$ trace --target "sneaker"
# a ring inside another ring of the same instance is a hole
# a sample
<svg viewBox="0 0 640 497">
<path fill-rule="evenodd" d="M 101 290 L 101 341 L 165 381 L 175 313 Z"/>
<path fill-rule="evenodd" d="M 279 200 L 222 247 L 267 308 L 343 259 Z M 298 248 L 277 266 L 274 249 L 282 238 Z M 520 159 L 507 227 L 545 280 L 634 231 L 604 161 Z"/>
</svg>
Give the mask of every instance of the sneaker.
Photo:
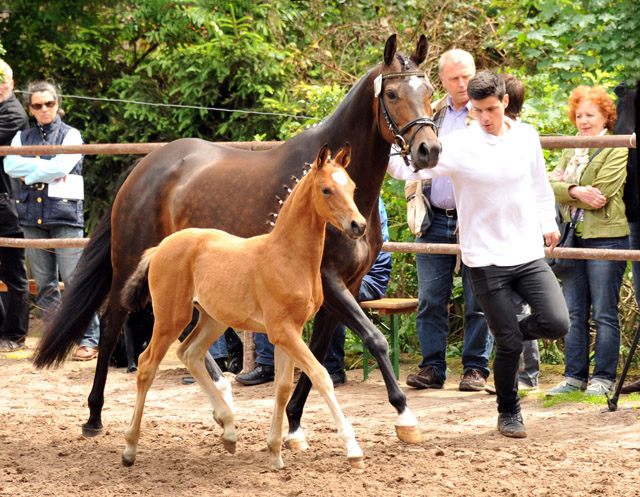
<svg viewBox="0 0 640 497">
<path fill-rule="evenodd" d="M 526 383 L 520 381 L 519 383 L 518 381 L 518 390 L 525 392 L 532 393 L 536 393 L 540 392 L 539 386 L 537 385 L 530 385 Z"/>
<path fill-rule="evenodd" d="M 468 369 L 464 374 L 459 386 L 459 391 L 484 391 L 486 384 L 486 380 L 482 374 L 478 371 L 474 369 Z"/>
<path fill-rule="evenodd" d="M 507 437 L 516 438 L 526 438 L 527 433 L 523 423 L 523 419 L 521 413 L 500 413 L 498 419 L 497 428 L 500 433 Z"/>
<path fill-rule="evenodd" d="M 552 397 L 558 395 L 565 394 L 577 391 L 581 391 L 582 389 L 576 386 L 570 384 L 565 381 L 562 381 L 555 387 L 545 392 L 545 396 Z"/>
<path fill-rule="evenodd" d="M 347 380 L 345 371 L 341 370 L 333 373 L 330 373 L 330 377 L 333 383 L 334 388 L 336 388 L 346 383 Z"/>
<path fill-rule="evenodd" d="M 18 341 L 14 341 L 7 339 L 0 339 L 0 353 L 12 352 L 24 349 L 26 346 L 26 341 L 23 339 Z"/>
<path fill-rule="evenodd" d="M 442 389 L 444 382 L 440 382 L 436 380 L 436 376 L 434 368 L 430 365 L 428 365 L 421 369 L 418 374 L 411 374 L 407 376 L 406 384 L 409 386 L 420 389 L 426 389 L 430 388 L 437 389 Z"/>
<path fill-rule="evenodd" d="M 588 387 L 584 392 L 586 395 L 611 396 L 612 392 L 612 388 L 609 388 L 606 384 L 596 381 L 592 381 Z"/>
<path fill-rule="evenodd" d="M 269 382 L 274 381 L 274 366 L 269 365 L 257 364 L 255 368 L 251 371 L 246 373 L 241 373 L 235 376 L 237 382 L 246 385 L 257 385 Z"/>
<path fill-rule="evenodd" d="M 80 346 L 75 351 L 72 356 L 72 360 L 77 361 L 88 361 L 94 359 L 98 354 L 98 349 L 93 347 L 85 346 Z"/>
</svg>

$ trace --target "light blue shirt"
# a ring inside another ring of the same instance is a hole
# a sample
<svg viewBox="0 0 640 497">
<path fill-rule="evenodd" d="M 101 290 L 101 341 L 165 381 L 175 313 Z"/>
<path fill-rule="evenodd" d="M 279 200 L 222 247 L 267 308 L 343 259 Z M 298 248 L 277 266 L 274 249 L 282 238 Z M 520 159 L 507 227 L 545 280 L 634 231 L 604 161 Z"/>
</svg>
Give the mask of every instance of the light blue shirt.
<svg viewBox="0 0 640 497">
<path fill-rule="evenodd" d="M 456 209 L 456 204 L 452 181 L 450 177 L 438 177 L 432 179 L 432 183 L 430 197 L 431 204 L 442 209 Z M 466 129 L 465 120 L 471 108 L 471 104 L 469 100 L 467 104 L 457 111 L 454 109 L 450 95 L 447 95 L 447 107 L 438 136 L 443 137 L 455 130 L 462 129 Z"/>
<path fill-rule="evenodd" d="M 15 155 L 9 155 L 4 158 L 4 168 L 6 173 L 13 178 L 19 178 L 24 177 L 25 184 L 30 185 L 36 183 L 50 183 L 57 179 L 65 176 L 70 173 L 74 167 L 82 157 L 82 154 L 59 154 L 54 156 L 49 160 L 32 157 L 26 157 Z M 61 145 L 82 145 L 83 141 L 78 130 L 72 128 L 68 131 Z M 11 146 L 17 147 L 22 146 L 21 133 L 19 130 L 11 142 Z"/>
</svg>

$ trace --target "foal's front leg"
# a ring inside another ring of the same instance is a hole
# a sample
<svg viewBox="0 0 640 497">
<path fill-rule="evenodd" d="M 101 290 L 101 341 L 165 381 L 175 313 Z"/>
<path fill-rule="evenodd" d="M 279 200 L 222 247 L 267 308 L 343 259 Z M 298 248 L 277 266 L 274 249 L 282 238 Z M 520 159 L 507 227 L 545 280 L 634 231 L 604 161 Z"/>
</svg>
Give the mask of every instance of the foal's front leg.
<svg viewBox="0 0 640 497">
<path fill-rule="evenodd" d="M 275 339 L 274 345 L 279 346 L 300 368 L 308 377 L 313 385 L 319 392 L 326 402 L 337 426 L 338 435 L 344 443 L 347 450 L 347 458 L 353 468 L 364 468 L 362 452 L 355 438 L 355 434 L 351 425 L 344 415 L 335 397 L 333 384 L 328 372 L 317 360 L 299 335 L 287 334 L 283 333 Z"/>
<path fill-rule="evenodd" d="M 274 383 L 275 399 L 273 415 L 267 442 L 271 463 L 271 469 L 282 469 L 284 465 L 281 455 L 283 423 L 284 417 L 284 410 L 293 388 L 293 383 L 294 363 L 279 347 L 275 347 L 274 355 L 275 369 L 275 378 Z"/>
</svg>

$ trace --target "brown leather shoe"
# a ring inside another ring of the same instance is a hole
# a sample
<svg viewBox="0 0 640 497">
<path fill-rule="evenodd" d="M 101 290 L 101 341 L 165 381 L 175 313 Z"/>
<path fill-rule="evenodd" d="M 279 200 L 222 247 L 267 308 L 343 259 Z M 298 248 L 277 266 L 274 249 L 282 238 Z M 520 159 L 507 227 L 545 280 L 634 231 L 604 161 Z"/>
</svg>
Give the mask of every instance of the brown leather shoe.
<svg viewBox="0 0 640 497">
<path fill-rule="evenodd" d="M 72 360 L 79 361 L 87 361 L 95 358 L 98 354 L 98 349 L 92 347 L 86 346 L 81 346 L 76 350 L 72 356 Z"/>
<path fill-rule="evenodd" d="M 486 384 L 486 380 L 481 373 L 474 369 L 468 369 L 464 374 L 459 386 L 459 391 L 484 391 Z"/>
<path fill-rule="evenodd" d="M 630 383 L 624 384 L 622 388 L 621 389 L 621 393 L 624 394 L 628 394 L 636 392 L 640 392 L 640 378 L 639 378 L 634 381 Z"/>
<path fill-rule="evenodd" d="M 409 386 L 420 389 L 426 389 L 430 388 L 437 389 L 442 389 L 444 383 L 436 381 L 435 369 L 430 365 L 425 366 L 418 374 L 411 374 L 407 376 L 406 384 Z"/>
</svg>

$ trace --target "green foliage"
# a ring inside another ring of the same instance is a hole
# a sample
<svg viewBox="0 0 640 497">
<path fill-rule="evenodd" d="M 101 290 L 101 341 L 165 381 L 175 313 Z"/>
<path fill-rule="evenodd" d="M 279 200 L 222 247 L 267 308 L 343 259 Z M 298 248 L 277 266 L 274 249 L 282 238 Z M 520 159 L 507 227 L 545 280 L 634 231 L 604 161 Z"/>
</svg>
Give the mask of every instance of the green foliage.
<svg viewBox="0 0 640 497">
<path fill-rule="evenodd" d="M 640 3 L 634 0 L 585 0 L 578 2 L 571 0 L 523 0 L 513 1 L 499 0 L 493 3 L 500 9 L 500 22 L 495 36 L 489 45 L 507 53 L 509 66 L 523 66 L 528 73 L 546 73 L 566 88 L 580 84 L 603 83 L 608 86 L 620 80 L 634 81 L 640 77 L 640 60 L 636 51 L 640 30 Z"/>
</svg>

